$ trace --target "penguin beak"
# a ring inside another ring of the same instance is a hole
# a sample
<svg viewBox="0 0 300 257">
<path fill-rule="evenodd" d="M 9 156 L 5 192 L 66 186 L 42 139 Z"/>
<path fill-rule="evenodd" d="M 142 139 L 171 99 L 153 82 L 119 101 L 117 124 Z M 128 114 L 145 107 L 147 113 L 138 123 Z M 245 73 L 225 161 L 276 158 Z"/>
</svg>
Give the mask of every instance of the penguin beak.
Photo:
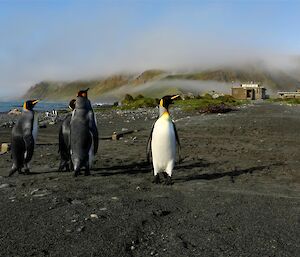
<svg viewBox="0 0 300 257">
<path fill-rule="evenodd" d="M 177 99 L 177 98 L 181 95 L 175 95 L 170 98 L 173 100 Z"/>
<path fill-rule="evenodd" d="M 35 100 L 31 103 L 34 105 L 38 103 L 39 102 L 41 101 L 39 100 Z"/>
<path fill-rule="evenodd" d="M 170 105 L 171 104 L 175 103 L 172 101 L 175 100 L 181 95 L 175 95 L 171 97 Z"/>
</svg>

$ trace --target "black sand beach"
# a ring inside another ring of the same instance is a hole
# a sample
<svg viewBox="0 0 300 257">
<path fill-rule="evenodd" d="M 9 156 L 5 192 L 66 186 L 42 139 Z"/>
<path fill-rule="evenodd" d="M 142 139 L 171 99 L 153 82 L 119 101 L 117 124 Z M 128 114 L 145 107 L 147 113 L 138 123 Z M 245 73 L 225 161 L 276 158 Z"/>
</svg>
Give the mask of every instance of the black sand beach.
<svg viewBox="0 0 300 257">
<path fill-rule="evenodd" d="M 287 256 L 294 257 L 299 256 L 300 248 L 300 174 L 299 170 L 300 160 L 300 107 L 265 103 L 240 108 L 235 111 L 225 114 L 200 115 L 173 110 L 173 114 L 181 140 L 183 161 L 175 169 L 173 178 L 174 184 L 170 186 L 152 184 L 151 166 L 147 165 L 145 153 L 147 140 L 156 112 L 141 111 L 131 112 L 104 111 L 97 114 L 100 137 L 110 136 L 113 131 L 139 130 L 117 141 L 101 140 L 96 164 L 91 176 L 74 178 L 72 173 L 56 173 L 59 162 L 57 139 L 59 124 L 39 130 L 38 142 L 32 162 L 32 175 L 17 175 L 10 178 L 5 178 L 11 166 L 10 154 L 0 155 L 0 256 L 186 256 Z M 0 128 L 0 142 L 8 142 L 10 138 L 10 128 Z"/>
</svg>

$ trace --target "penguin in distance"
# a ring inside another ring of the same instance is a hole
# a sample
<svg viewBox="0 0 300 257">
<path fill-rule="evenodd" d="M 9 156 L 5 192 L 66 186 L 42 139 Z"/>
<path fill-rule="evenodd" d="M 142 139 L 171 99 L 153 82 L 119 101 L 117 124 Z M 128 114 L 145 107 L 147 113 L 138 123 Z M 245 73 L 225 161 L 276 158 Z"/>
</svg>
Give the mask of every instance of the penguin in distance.
<svg viewBox="0 0 300 257">
<path fill-rule="evenodd" d="M 24 168 L 24 174 L 30 174 L 29 163 L 32 158 L 37 137 L 38 125 L 38 118 L 33 109 L 35 105 L 40 101 L 38 100 L 29 100 L 24 102 L 23 106 L 23 110 L 21 116 L 20 116 L 12 130 L 11 141 L 11 153 L 13 164 L 10 172 L 8 176 L 12 176 L 15 172 L 22 173 L 22 168 Z"/>
<path fill-rule="evenodd" d="M 75 104 L 75 108 L 73 111 L 70 124 L 70 133 L 71 159 L 73 164 L 74 170 L 74 177 L 78 176 L 82 167 L 85 167 L 85 175 L 90 175 L 90 169 L 92 165 L 94 156 L 97 152 L 98 148 L 98 133 L 97 124 L 93 110 L 90 102 L 87 96 L 88 89 L 79 91 L 77 97 Z"/>
<path fill-rule="evenodd" d="M 71 160 L 70 147 L 70 125 L 73 110 L 75 109 L 75 104 L 76 100 L 72 99 L 69 103 L 69 108 L 72 112 L 68 113 L 64 119 L 61 125 L 59 132 L 59 151 L 61 159 L 58 171 L 65 171 L 63 170 L 69 171 L 72 166 Z"/>
<path fill-rule="evenodd" d="M 154 173 L 154 183 L 160 183 L 159 173 L 163 173 L 166 179 L 165 184 L 169 185 L 173 184 L 171 178 L 173 169 L 175 165 L 177 148 L 176 143 L 178 144 L 178 149 L 179 159 L 180 161 L 180 143 L 176 127 L 170 116 L 169 109 L 170 104 L 173 104 L 173 100 L 177 99 L 180 95 L 172 95 L 174 96 L 167 95 L 160 99 L 159 106 L 159 117 L 153 125 L 148 141 L 147 146 L 147 158 L 150 163 L 150 149 L 152 153 L 152 161 Z"/>
</svg>

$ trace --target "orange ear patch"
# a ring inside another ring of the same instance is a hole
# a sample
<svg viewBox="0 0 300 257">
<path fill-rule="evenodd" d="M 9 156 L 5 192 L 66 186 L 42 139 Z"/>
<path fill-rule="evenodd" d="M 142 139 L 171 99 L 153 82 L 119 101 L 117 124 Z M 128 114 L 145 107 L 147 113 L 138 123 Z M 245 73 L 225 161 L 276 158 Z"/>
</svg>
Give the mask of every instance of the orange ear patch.
<svg viewBox="0 0 300 257">
<path fill-rule="evenodd" d="M 77 96 L 80 97 L 87 97 L 87 93 L 85 92 L 78 92 Z"/>
<path fill-rule="evenodd" d="M 163 102 L 164 102 L 162 98 L 160 101 L 160 106 L 163 106 Z"/>
</svg>

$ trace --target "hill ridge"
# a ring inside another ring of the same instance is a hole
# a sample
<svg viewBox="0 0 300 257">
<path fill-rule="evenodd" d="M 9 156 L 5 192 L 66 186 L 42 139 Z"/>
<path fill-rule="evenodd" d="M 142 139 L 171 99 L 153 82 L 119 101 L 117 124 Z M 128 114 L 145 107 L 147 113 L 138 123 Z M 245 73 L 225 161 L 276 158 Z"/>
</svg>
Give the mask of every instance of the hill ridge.
<svg viewBox="0 0 300 257">
<path fill-rule="evenodd" d="M 177 80 L 196 81 L 211 81 L 222 82 L 234 85 L 242 83 L 259 82 L 272 91 L 281 90 L 293 90 L 300 87 L 300 80 L 282 71 L 271 71 L 254 66 L 250 66 L 246 68 L 233 68 L 229 67 L 212 69 L 200 71 L 186 72 L 168 72 L 163 70 L 155 69 L 146 70 L 141 73 L 131 74 L 117 74 L 99 79 L 87 80 L 79 80 L 66 82 L 58 81 L 43 81 L 33 86 L 21 97 L 25 99 L 32 98 L 39 98 L 47 100 L 68 100 L 76 95 L 77 91 L 84 88 L 90 88 L 90 98 L 94 100 L 98 99 L 102 96 L 126 86 L 133 90 L 136 94 L 143 93 L 144 88 L 142 85 L 152 82 L 169 81 L 171 82 Z M 166 91 L 165 87 L 162 92 Z"/>
</svg>

